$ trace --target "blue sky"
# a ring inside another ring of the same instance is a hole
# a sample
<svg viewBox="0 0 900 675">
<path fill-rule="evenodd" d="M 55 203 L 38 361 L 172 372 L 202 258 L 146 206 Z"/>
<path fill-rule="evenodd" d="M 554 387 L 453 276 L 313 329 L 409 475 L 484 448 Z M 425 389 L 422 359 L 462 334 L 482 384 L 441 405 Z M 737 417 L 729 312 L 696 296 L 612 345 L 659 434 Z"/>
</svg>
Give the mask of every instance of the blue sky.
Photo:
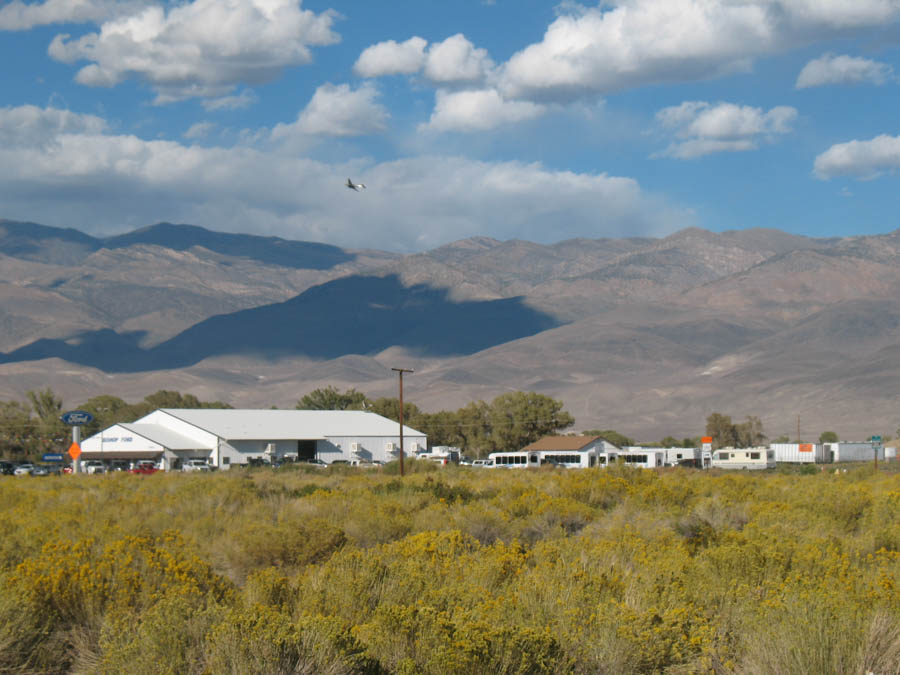
<svg viewBox="0 0 900 675">
<path fill-rule="evenodd" d="M 608 0 L 598 5 L 511 0 L 353 2 L 298 0 L 49 0 L 0 2 L 0 58 L 4 65 L 0 101 L 0 217 L 77 228 L 93 234 L 112 234 L 163 221 L 196 224 L 212 229 L 327 242 L 347 247 L 418 251 L 474 235 L 549 243 L 575 237 L 662 236 L 692 225 L 716 231 L 764 226 L 812 236 L 847 236 L 896 230 L 895 199 L 900 152 L 898 111 L 900 0 Z M 361 193 L 342 187 L 347 176 L 368 185 Z"/>
</svg>

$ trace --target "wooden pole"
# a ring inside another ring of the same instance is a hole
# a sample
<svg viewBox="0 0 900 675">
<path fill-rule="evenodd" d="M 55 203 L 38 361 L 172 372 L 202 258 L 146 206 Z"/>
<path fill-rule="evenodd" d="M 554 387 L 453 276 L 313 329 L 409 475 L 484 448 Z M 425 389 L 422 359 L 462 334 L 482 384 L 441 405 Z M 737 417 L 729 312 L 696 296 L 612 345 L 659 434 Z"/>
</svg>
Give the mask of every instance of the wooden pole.
<svg viewBox="0 0 900 675">
<path fill-rule="evenodd" d="M 403 388 L 403 372 L 413 373 L 414 371 L 410 369 L 396 368 L 392 368 L 393 371 L 398 372 L 399 378 L 399 435 L 400 455 L 399 459 L 400 463 L 400 476 L 404 477 L 404 433 L 403 435 L 404 419 Z"/>
</svg>

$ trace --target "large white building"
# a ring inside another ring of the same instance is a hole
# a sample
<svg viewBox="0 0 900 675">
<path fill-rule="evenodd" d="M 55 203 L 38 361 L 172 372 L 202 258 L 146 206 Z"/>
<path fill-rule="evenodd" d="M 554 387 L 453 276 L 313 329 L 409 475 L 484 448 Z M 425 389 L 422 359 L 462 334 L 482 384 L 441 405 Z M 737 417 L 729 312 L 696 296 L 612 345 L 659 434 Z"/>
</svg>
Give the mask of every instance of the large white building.
<svg viewBox="0 0 900 675">
<path fill-rule="evenodd" d="M 361 411 L 184 409 L 159 409 L 132 423 L 116 424 L 84 440 L 80 459 L 127 460 L 152 459 L 167 469 L 176 467 L 186 459 L 203 458 L 212 466 L 226 469 L 233 465 L 242 465 L 256 459 L 269 460 L 286 457 L 299 460 L 318 459 L 330 464 L 335 461 L 390 461 L 398 457 L 400 439 L 398 423 L 374 413 Z M 403 440 L 405 455 L 412 456 L 427 447 L 427 437 L 422 433 L 404 425 Z"/>
</svg>

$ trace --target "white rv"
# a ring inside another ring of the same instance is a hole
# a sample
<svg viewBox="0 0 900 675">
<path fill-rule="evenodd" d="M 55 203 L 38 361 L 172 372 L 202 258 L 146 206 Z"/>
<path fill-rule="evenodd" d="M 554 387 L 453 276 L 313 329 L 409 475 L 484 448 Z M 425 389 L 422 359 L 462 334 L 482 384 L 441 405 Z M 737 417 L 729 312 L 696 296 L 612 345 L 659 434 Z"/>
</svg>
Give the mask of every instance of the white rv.
<svg viewBox="0 0 900 675">
<path fill-rule="evenodd" d="M 765 447 L 742 448 L 738 449 L 728 447 L 716 450 L 713 454 L 711 464 L 712 468 L 758 470 L 774 468 L 776 466 L 775 451 Z"/>
</svg>

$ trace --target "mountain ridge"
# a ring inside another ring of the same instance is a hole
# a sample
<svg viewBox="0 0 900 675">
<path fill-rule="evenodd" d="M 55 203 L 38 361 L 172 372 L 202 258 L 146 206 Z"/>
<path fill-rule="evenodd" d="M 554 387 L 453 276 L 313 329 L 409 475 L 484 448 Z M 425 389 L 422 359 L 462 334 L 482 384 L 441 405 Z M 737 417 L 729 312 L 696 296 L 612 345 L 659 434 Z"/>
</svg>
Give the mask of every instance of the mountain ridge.
<svg viewBox="0 0 900 675">
<path fill-rule="evenodd" d="M 820 431 L 830 423 L 842 434 L 890 433 L 900 422 L 893 417 L 899 378 L 900 326 L 900 232 L 843 238 L 811 238 L 763 228 L 718 233 L 692 228 L 662 238 L 580 239 L 545 244 L 474 237 L 415 254 L 346 250 L 323 244 L 215 232 L 201 227 L 160 224 L 114 237 L 94 238 L 74 230 L 0 220 L 0 374 L 0 397 L 22 397 L 26 390 L 48 385 L 77 402 L 100 392 L 140 398 L 154 388 L 177 388 L 240 405 L 288 406 L 317 386 L 356 387 L 371 395 L 395 395 L 392 365 L 414 367 L 407 394 L 425 410 L 450 409 L 512 389 L 534 389 L 563 400 L 581 428 L 614 428 L 639 438 L 698 435 L 709 412 L 761 416 L 770 432 L 794 429 L 798 415 Z M 256 335 L 273 327 L 295 336 L 293 346 Z M 864 387 L 865 376 L 879 381 L 878 391 Z M 134 369 L 129 361 L 142 359 L 153 368 Z M 852 391 L 852 398 L 842 402 L 839 390 Z"/>
</svg>

